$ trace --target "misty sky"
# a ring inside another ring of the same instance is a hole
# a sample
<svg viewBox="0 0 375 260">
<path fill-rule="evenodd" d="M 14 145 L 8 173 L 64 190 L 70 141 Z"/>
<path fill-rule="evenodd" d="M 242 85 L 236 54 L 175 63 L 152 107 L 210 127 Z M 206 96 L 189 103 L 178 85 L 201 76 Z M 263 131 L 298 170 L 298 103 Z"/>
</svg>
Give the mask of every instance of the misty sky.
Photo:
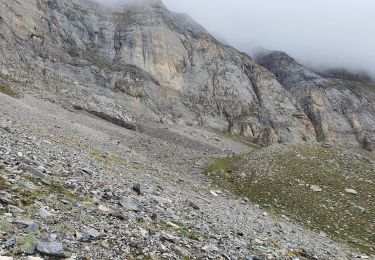
<svg viewBox="0 0 375 260">
<path fill-rule="evenodd" d="M 229 43 L 242 50 L 248 51 L 255 47 L 261 46 L 268 49 L 275 49 L 284 50 L 302 62 L 313 65 L 342 66 L 357 69 L 365 69 L 375 75 L 375 0 L 229 0 L 162 0 L 170 10 L 187 13 L 206 28 L 210 32 L 219 38 L 223 38 Z"/>
<path fill-rule="evenodd" d="M 299 61 L 307 65 L 344 67 L 356 70 L 364 70 L 371 73 L 375 79 L 375 0 L 163 0 L 164 4 L 172 11 L 187 13 L 217 38 L 230 44 L 243 51 L 249 52 L 258 46 L 273 50 L 282 50 L 287 52 Z M 130 1 L 131 0 L 93 0 L 107 4 Z"/>
</svg>

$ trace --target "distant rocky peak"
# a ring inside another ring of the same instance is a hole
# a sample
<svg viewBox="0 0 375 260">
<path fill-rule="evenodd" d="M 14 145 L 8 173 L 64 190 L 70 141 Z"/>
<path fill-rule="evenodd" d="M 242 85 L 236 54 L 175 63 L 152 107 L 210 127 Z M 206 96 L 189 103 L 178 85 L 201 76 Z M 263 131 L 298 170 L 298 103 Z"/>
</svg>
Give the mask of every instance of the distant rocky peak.
<svg viewBox="0 0 375 260">
<path fill-rule="evenodd" d="M 89 9 L 107 9 L 111 10 L 120 11 L 123 9 L 132 9 L 134 8 L 138 10 L 141 9 L 161 9 L 166 10 L 166 8 L 161 0 L 119 0 L 115 1 L 107 2 L 103 0 L 72 0 L 72 2 L 73 2 Z M 55 1 L 57 0 L 52 0 Z"/>
<path fill-rule="evenodd" d="M 261 63 L 266 63 L 271 62 L 275 63 L 275 62 L 279 63 L 283 62 L 284 63 L 298 64 L 298 62 L 293 58 L 285 52 L 281 51 L 275 51 L 263 50 L 262 52 L 255 56 L 256 60 L 260 62 Z"/>
<path fill-rule="evenodd" d="M 281 51 L 270 51 L 268 52 L 264 52 L 256 57 L 257 62 L 262 66 L 266 68 L 276 75 L 278 80 L 284 87 L 289 88 L 296 83 L 304 81 L 309 80 L 321 79 L 322 77 L 316 73 L 306 68 L 286 53 Z"/>
<path fill-rule="evenodd" d="M 334 68 L 326 69 L 322 68 L 320 69 L 314 69 L 316 72 L 324 77 L 331 78 L 332 78 L 355 81 L 369 81 L 375 82 L 369 75 L 363 72 L 354 72 L 344 68 Z"/>
</svg>

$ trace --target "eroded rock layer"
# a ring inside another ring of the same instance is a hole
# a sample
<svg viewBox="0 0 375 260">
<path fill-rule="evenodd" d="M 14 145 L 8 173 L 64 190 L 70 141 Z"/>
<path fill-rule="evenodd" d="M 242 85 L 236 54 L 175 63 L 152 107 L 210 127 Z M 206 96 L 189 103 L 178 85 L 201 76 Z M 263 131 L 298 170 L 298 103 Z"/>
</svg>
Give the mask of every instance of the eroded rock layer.
<svg viewBox="0 0 375 260">
<path fill-rule="evenodd" d="M 106 9 L 86 0 L 42 0 L 14 1 L 0 0 L 0 80 L 22 93 L 31 93 L 70 108 L 76 107 L 125 122 L 154 120 L 174 124 L 200 125 L 215 129 L 244 135 L 263 145 L 290 142 L 323 141 L 372 147 L 374 119 L 373 95 L 369 96 L 360 90 L 353 91 L 344 81 L 326 80 L 345 88 L 330 87 L 323 91 L 318 85 L 326 79 L 314 74 L 309 76 L 317 80 L 302 88 L 294 87 L 280 78 L 280 74 L 265 63 L 265 68 L 259 65 L 247 55 L 220 43 L 199 25 L 186 16 L 170 13 L 159 0 L 144 0 L 115 9 Z M 350 103 L 339 111 L 334 110 L 341 104 L 343 100 Z M 286 71 L 296 76 L 300 75 L 298 71 Z"/>
</svg>

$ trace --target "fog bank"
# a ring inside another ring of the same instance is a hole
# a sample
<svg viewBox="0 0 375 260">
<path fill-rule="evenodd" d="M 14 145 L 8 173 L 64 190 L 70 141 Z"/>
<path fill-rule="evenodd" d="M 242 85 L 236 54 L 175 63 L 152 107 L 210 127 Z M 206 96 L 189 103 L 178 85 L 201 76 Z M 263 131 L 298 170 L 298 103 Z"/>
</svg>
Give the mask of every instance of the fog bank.
<svg viewBox="0 0 375 260">
<path fill-rule="evenodd" d="M 272 50 L 283 50 L 304 64 L 315 67 L 342 67 L 352 70 L 363 70 L 375 76 L 375 1 L 371 0 L 281 0 L 191 0 L 187 1 L 175 0 L 162 0 L 170 10 L 187 13 L 214 35 L 239 49 L 250 53 L 256 48 L 261 47 Z"/>
<path fill-rule="evenodd" d="M 364 71 L 375 77 L 375 0 L 367 0 L 258 0 L 163 0 L 164 4 L 172 11 L 186 13 L 194 19 L 220 40 L 252 55 L 259 47 L 271 50 L 281 50 L 286 52 L 303 64 L 320 69 L 325 68 L 344 68 L 354 71 Z M 124 3 L 144 1 L 147 0 L 93 0 L 101 4 L 112 7 Z"/>
</svg>

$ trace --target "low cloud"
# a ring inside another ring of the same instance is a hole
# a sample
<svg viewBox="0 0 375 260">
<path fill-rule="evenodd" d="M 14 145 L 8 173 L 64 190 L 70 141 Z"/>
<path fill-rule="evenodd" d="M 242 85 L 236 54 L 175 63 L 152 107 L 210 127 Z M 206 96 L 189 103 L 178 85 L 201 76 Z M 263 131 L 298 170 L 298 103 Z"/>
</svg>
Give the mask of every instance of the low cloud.
<svg viewBox="0 0 375 260">
<path fill-rule="evenodd" d="M 202 0 L 163 0 L 164 4 L 172 11 L 186 13 L 194 19 L 220 40 L 254 56 L 256 50 L 262 48 L 273 50 L 281 50 L 286 52 L 303 64 L 320 69 L 329 68 L 344 68 L 356 72 L 364 71 L 375 78 L 375 18 L 374 14 L 375 0 L 287 0 Z M 152 0 L 92 0 L 107 7 L 116 7 L 125 4 Z"/>
<path fill-rule="evenodd" d="M 214 35 L 241 50 L 252 53 L 254 49 L 261 47 L 272 50 L 283 50 L 304 64 L 315 67 L 324 68 L 336 67 L 345 68 L 355 71 L 365 71 L 375 77 L 375 17 L 373 13 L 375 9 L 375 1 L 371 0 L 281 0 L 191 0 L 187 1 L 175 0 L 162 0 L 171 11 L 187 13 Z"/>
</svg>

